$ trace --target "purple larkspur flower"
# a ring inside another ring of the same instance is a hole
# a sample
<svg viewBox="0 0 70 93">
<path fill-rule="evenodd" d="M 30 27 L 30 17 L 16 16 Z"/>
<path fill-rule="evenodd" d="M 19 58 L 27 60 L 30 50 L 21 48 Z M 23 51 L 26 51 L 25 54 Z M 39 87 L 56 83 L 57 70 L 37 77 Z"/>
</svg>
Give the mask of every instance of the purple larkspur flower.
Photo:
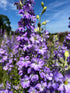
<svg viewBox="0 0 70 93">
<path fill-rule="evenodd" d="M 26 58 L 22 57 L 20 57 L 20 61 L 16 63 L 21 69 L 23 66 L 28 67 L 29 66 L 31 62 L 29 60 L 29 56 L 24 57 Z"/>
<path fill-rule="evenodd" d="M 0 85 L 0 88 L 2 88 L 3 84 L 2 82 Z"/>
<path fill-rule="evenodd" d="M 5 71 L 9 69 L 7 68 L 9 67 L 5 66 L 3 68 Z"/>
<path fill-rule="evenodd" d="M 26 88 L 30 86 L 30 80 L 28 76 L 26 74 L 22 80 L 21 78 L 21 86 L 24 88 Z"/>
<path fill-rule="evenodd" d="M 8 89 L 11 89 L 11 82 L 10 84 L 7 80 L 6 85 L 7 90 Z"/>
<path fill-rule="evenodd" d="M 40 44 L 39 42 L 39 46 L 36 47 L 36 51 L 41 54 L 44 55 L 45 52 L 46 54 L 47 46 L 44 44 L 46 43 L 42 43 Z"/>
<path fill-rule="evenodd" d="M 19 29 L 18 27 L 17 31 L 25 31 L 26 29 L 26 28 L 29 29 L 33 30 L 34 28 L 34 23 L 36 22 L 34 22 L 36 18 L 33 16 L 35 16 L 33 8 L 32 4 L 33 6 L 33 1 L 29 1 L 31 0 L 27 1 L 26 0 L 25 4 L 22 4 L 24 5 L 20 8 L 19 9 L 19 14 L 22 14 L 22 17 L 18 23 Z M 18 8 L 20 5 L 19 3 L 16 4 Z M 27 31 L 28 31 L 28 30 L 27 30 Z"/>
<path fill-rule="evenodd" d="M 41 59 L 33 58 L 32 61 L 31 68 L 34 68 L 34 70 L 38 70 L 39 72 L 39 69 L 43 67 L 44 63 L 45 62 Z"/>
<path fill-rule="evenodd" d="M 44 72 L 40 72 L 40 77 L 42 78 L 46 78 L 46 76 Z"/>
<path fill-rule="evenodd" d="M 22 76 L 23 75 L 23 71 L 18 68 L 19 72 L 19 75 Z"/>
<path fill-rule="evenodd" d="M 44 90 L 47 86 L 46 82 L 40 82 L 42 83 L 38 83 L 35 87 L 35 88 L 39 89 L 40 92 L 44 91 Z"/>
<path fill-rule="evenodd" d="M 17 90 L 19 89 L 19 85 L 15 86 L 14 84 L 13 87 L 13 88 Z"/>
<path fill-rule="evenodd" d="M 36 16 L 31 16 L 31 20 L 35 22 L 36 20 Z"/>
<path fill-rule="evenodd" d="M 29 88 L 28 93 L 39 93 L 34 87 L 30 87 L 30 90 Z"/>
<path fill-rule="evenodd" d="M 5 55 L 4 57 L 3 55 L 3 60 L 6 61 L 7 59 L 7 55 Z"/>
<path fill-rule="evenodd" d="M 5 53 L 5 49 L 4 51 L 1 47 L 0 50 L 0 54 L 4 54 Z"/>
<path fill-rule="evenodd" d="M 68 34 L 64 39 L 63 43 L 64 47 L 67 47 L 67 49 L 70 49 L 70 33 L 68 33 Z"/>
<path fill-rule="evenodd" d="M 27 71 L 29 75 L 31 72 L 31 68 L 28 68 L 28 71 Z"/>
<path fill-rule="evenodd" d="M 59 91 L 67 93 L 70 93 L 70 74 L 66 74 L 63 79 L 63 81 L 60 85 L 58 89 Z"/>
<path fill-rule="evenodd" d="M 55 81 L 57 81 L 58 83 L 58 81 L 62 82 L 63 78 L 63 76 L 60 72 L 56 71 L 54 73 L 54 77 Z"/>
<path fill-rule="evenodd" d="M 30 13 L 29 12 L 30 8 L 29 10 L 29 6 L 24 5 L 23 7 L 24 8 L 19 10 L 19 14 L 22 14 L 23 15 L 23 19 L 24 18 L 30 19 L 31 17 Z"/>
<path fill-rule="evenodd" d="M 47 86 L 48 89 L 52 88 L 51 87 L 55 90 L 58 90 L 59 84 L 56 82 L 49 82 Z"/>
<path fill-rule="evenodd" d="M 51 72 L 47 73 L 46 72 L 46 77 L 48 80 L 52 80 L 53 78 L 53 73 L 49 73 Z"/>
<path fill-rule="evenodd" d="M 49 32 L 45 30 L 43 34 L 43 37 L 44 41 L 49 38 L 49 34 L 48 36 Z"/>
<path fill-rule="evenodd" d="M 66 35 L 66 39 L 70 41 L 70 35 L 69 33 L 67 37 Z"/>
<path fill-rule="evenodd" d="M 30 77 L 32 82 L 36 82 L 39 78 L 38 75 L 32 75 L 34 74 L 30 75 Z"/>
<path fill-rule="evenodd" d="M 48 67 L 44 66 L 42 71 L 41 69 L 40 71 L 40 75 L 42 79 L 43 77 L 45 81 L 48 80 L 52 80 L 53 76 L 53 74 Z"/>
<path fill-rule="evenodd" d="M 23 50 L 26 51 L 26 50 L 31 48 L 33 46 L 30 44 L 26 45 L 23 45 Z"/>
<path fill-rule="evenodd" d="M 37 34 L 33 33 L 32 35 L 31 33 L 30 41 L 34 44 L 35 43 L 39 43 L 40 42 L 42 38 Z"/>
<path fill-rule="evenodd" d="M 13 91 L 10 91 L 6 89 L 5 91 L 5 89 L 1 89 L 0 92 L 1 93 L 13 93 Z"/>
</svg>

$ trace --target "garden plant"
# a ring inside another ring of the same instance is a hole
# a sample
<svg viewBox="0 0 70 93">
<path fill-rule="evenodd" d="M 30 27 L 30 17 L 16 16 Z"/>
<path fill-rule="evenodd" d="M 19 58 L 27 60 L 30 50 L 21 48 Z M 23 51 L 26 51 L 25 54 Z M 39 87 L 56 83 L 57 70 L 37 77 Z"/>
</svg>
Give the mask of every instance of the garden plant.
<svg viewBox="0 0 70 93">
<path fill-rule="evenodd" d="M 50 38 L 48 34 L 50 33 L 43 27 L 48 23 L 46 21 L 42 22 L 41 23 L 41 18 L 47 9 L 47 8 L 44 4 L 44 2 L 41 2 L 42 11 L 41 11 L 40 15 L 35 16 L 34 9 L 34 4 L 35 4 L 34 0 L 19 0 L 19 1 L 14 4 L 16 5 L 20 15 L 22 15 L 20 20 L 18 23 L 18 28 L 15 33 L 20 33 L 16 36 L 15 34 L 11 36 L 7 36 L 5 32 L 2 39 L 1 38 L 0 51 L 0 93 L 70 93 L 70 33 L 68 33 L 67 37 L 66 35 L 62 44 L 63 45 L 59 45 L 59 40 L 58 35 L 54 35 L 52 44 L 49 48 L 47 45 L 47 41 L 49 37 Z M 36 21 L 38 21 L 37 28 L 35 27 Z M 3 29 L 0 29 L 0 33 L 2 30 Z M 68 27 L 70 27 L 70 22 L 69 25 Z M 69 19 L 70 21 L 70 16 Z"/>
</svg>

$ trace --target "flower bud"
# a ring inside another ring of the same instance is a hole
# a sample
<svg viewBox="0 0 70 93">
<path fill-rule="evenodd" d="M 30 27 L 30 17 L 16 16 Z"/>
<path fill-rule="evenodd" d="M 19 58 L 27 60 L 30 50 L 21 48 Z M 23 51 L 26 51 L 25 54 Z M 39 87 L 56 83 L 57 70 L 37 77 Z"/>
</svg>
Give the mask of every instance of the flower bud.
<svg viewBox="0 0 70 93">
<path fill-rule="evenodd" d="M 45 21 L 41 23 L 43 24 L 41 25 L 46 25 L 48 23 Z"/>
<path fill-rule="evenodd" d="M 23 6 L 22 2 L 20 1 L 19 5 L 20 3 L 20 6 Z"/>
<path fill-rule="evenodd" d="M 39 15 L 37 15 L 36 18 L 39 19 Z"/>
<path fill-rule="evenodd" d="M 44 2 L 41 2 L 41 5 L 44 9 Z"/>
<path fill-rule="evenodd" d="M 34 32 L 39 32 L 39 27 L 38 27 L 34 29 L 36 31 Z"/>
<path fill-rule="evenodd" d="M 67 51 L 66 50 L 64 54 L 66 58 L 69 57 L 69 52 Z"/>
<path fill-rule="evenodd" d="M 44 7 L 42 13 L 42 14 L 46 11 L 47 7 Z"/>
<path fill-rule="evenodd" d="M 39 27 L 38 27 L 34 29 L 36 31 L 34 32 L 39 32 L 42 31 L 42 28 L 40 28 L 40 31 L 39 31 Z"/>
</svg>

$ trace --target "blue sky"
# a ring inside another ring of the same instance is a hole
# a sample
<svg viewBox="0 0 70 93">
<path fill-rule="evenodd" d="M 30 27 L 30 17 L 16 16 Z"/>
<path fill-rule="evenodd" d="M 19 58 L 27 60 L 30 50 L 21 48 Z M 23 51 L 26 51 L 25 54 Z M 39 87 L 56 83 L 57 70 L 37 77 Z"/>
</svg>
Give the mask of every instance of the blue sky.
<svg viewBox="0 0 70 93">
<path fill-rule="evenodd" d="M 46 4 L 44 5 L 47 6 L 47 9 L 45 13 L 42 17 L 42 21 L 46 20 L 47 22 L 46 28 L 49 32 L 53 33 L 57 32 L 61 32 L 70 31 L 70 29 L 68 27 L 69 22 L 68 18 L 70 15 L 70 9 L 69 11 L 70 7 L 70 0 L 39 0 L 35 0 L 35 5 L 34 10 L 35 8 L 35 13 L 36 15 L 41 13 L 42 10 L 41 5 L 41 1 L 42 1 Z M 0 14 L 4 14 L 4 15 L 8 16 L 9 20 L 10 19 L 12 30 L 16 30 L 18 27 L 18 21 L 19 21 L 21 17 L 18 13 L 18 9 L 17 11 L 16 6 L 12 5 L 17 1 L 19 0 L 0 0 Z"/>
</svg>

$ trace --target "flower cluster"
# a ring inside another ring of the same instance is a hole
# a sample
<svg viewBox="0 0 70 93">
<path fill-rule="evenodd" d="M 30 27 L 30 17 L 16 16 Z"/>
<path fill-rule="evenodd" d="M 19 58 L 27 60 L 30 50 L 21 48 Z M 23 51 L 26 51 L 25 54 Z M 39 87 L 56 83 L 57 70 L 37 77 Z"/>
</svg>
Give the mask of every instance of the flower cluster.
<svg viewBox="0 0 70 93">
<path fill-rule="evenodd" d="M 22 16 L 22 17 L 18 23 L 19 29 L 18 27 L 17 31 L 24 32 L 26 32 L 24 31 L 28 32 L 28 36 L 31 32 L 32 31 L 34 30 L 36 18 L 34 12 L 33 8 L 34 2 L 34 0 L 24 0 L 26 1 L 21 0 L 24 2 L 19 1 L 21 2 L 17 3 L 21 6 L 21 3 L 23 5 L 19 10 L 19 14 L 23 15 Z M 18 6 L 18 5 L 17 4 L 17 6 Z"/>
<path fill-rule="evenodd" d="M 46 10 L 47 8 L 42 1 L 42 4 L 41 2 L 42 10 L 40 17 L 38 14 L 35 18 L 34 9 L 33 11 L 34 0 L 21 0 L 18 2 L 14 4 L 16 4 L 19 11 L 19 14 L 22 14 L 22 17 L 18 23 L 19 28 L 15 31 L 17 32 L 18 30 L 19 34 L 18 36 L 13 35 L 15 36 L 7 37 L 5 34 L 1 43 L 0 50 L 0 63 L 1 67 L 0 70 L 3 70 L 3 73 L 0 72 L 0 74 L 3 74 L 2 81 L 0 85 L 0 93 L 70 93 L 70 73 L 69 75 L 70 67 L 70 33 L 66 36 L 62 45 L 59 45 L 59 40 L 57 35 L 56 34 L 53 38 L 53 43 L 50 48 L 47 45 L 47 40 L 49 37 L 49 32 L 45 29 L 44 29 L 40 26 L 46 25 L 47 22 L 45 21 L 41 23 L 41 17 Z M 38 26 L 36 29 L 35 26 L 36 17 L 38 20 Z"/>
</svg>

